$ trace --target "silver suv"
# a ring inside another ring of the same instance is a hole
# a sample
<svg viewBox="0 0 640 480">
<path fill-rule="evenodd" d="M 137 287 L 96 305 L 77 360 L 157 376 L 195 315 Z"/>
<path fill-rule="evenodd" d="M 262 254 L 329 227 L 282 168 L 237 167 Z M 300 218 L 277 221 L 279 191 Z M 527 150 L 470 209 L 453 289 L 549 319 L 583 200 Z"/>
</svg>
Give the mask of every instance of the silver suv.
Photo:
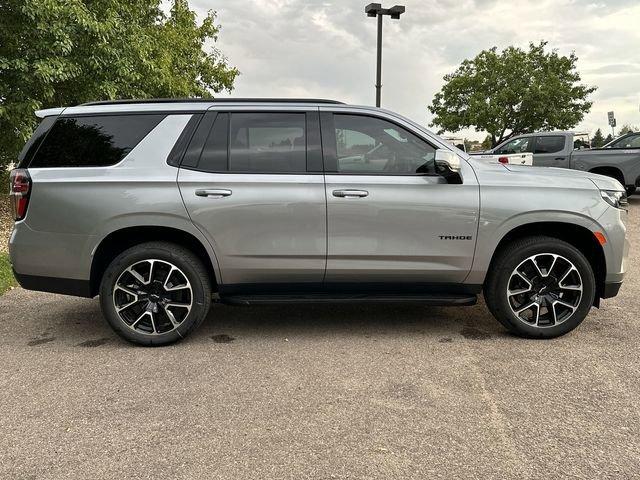
<svg viewBox="0 0 640 480">
<path fill-rule="evenodd" d="M 470 157 L 410 120 L 388 111 L 321 100 L 113 101 L 39 111 L 40 125 L 25 147 L 11 176 L 12 204 L 16 222 L 10 241 L 11 259 L 17 280 L 24 288 L 88 297 L 100 296 L 104 317 L 119 335 L 143 345 L 165 345 L 185 337 L 205 319 L 212 300 L 233 304 L 288 302 L 420 302 L 430 305 L 472 305 L 482 291 L 490 311 L 508 330 L 525 337 L 554 337 L 573 330 L 601 300 L 617 294 L 624 276 L 628 247 L 625 237 L 626 199 L 623 185 L 605 176 L 560 169 L 488 164 Z"/>
</svg>

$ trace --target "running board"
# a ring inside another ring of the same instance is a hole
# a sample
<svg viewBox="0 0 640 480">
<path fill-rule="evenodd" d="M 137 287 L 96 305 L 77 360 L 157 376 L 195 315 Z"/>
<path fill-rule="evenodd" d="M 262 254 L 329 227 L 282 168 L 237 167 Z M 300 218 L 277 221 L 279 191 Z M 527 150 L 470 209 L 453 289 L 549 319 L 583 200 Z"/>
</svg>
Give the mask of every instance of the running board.
<svg viewBox="0 0 640 480">
<path fill-rule="evenodd" d="M 220 297 L 217 301 L 221 303 L 233 305 L 256 305 L 302 303 L 416 303 L 434 306 L 465 306 L 477 304 L 477 296 L 470 294 L 411 294 L 407 295 L 399 294 L 381 294 L 377 295 L 357 294 L 320 294 L 286 295 L 280 294 L 276 295 L 229 295 Z"/>
</svg>

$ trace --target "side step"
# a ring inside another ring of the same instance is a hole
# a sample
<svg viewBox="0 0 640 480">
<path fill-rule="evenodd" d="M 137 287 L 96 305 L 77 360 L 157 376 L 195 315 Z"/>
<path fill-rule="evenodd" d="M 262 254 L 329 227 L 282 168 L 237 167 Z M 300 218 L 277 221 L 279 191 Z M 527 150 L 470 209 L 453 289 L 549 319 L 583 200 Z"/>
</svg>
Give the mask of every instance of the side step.
<svg viewBox="0 0 640 480">
<path fill-rule="evenodd" d="M 220 297 L 217 301 L 221 303 L 233 305 L 257 305 L 301 303 L 416 303 L 433 306 L 465 306 L 477 304 L 477 296 L 472 294 L 384 294 L 377 295 L 357 294 L 320 294 L 286 295 L 278 294 L 276 295 L 229 295 Z"/>
</svg>

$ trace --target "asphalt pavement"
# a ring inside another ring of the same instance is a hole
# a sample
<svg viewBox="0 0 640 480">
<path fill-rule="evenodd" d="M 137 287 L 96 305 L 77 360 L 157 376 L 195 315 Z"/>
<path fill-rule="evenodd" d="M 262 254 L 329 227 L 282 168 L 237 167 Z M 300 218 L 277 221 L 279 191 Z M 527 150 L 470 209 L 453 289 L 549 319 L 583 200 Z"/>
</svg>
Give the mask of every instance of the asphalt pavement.
<svg viewBox="0 0 640 480">
<path fill-rule="evenodd" d="M 553 341 L 524 340 L 507 335 L 481 302 L 475 307 L 439 308 L 414 305 L 333 305 L 234 307 L 215 305 L 204 325 L 186 341 L 166 348 L 139 348 L 122 341 L 111 332 L 101 317 L 98 301 L 16 290 L 0 296 L 0 478 L 15 479 L 105 478 L 308 479 L 625 478 L 640 478 L 640 299 L 640 254 L 640 197 L 631 198 L 629 234 L 632 242 L 630 270 L 620 295 L 594 310 L 576 331 Z"/>
</svg>

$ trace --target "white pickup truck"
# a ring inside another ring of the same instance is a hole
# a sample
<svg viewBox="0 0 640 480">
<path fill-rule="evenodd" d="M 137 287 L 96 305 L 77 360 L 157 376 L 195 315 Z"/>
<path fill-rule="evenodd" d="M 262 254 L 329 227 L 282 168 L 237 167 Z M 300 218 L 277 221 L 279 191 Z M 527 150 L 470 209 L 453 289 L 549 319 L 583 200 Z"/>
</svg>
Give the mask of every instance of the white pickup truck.
<svg viewBox="0 0 640 480">
<path fill-rule="evenodd" d="M 519 165 L 527 165 L 531 166 L 533 163 L 533 154 L 529 152 L 523 152 L 525 153 L 503 154 L 489 154 L 483 153 L 475 155 L 484 160 L 491 162 L 495 162 L 504 164 Z"/>
<path fill-rule="evenodd" d="M 532 165 L 532 153 L 519 153 L 517 154 L 500 155 L 488 154 L 479 154 L 478 157 L 489 162 L 506 164 L 521 165 Z M 448 136 L 442 137 L 442 138 L 455 147 L 465 152 L 476 155 L 476 153 L 467 152 L 463 137 Z"/>
</svg>

